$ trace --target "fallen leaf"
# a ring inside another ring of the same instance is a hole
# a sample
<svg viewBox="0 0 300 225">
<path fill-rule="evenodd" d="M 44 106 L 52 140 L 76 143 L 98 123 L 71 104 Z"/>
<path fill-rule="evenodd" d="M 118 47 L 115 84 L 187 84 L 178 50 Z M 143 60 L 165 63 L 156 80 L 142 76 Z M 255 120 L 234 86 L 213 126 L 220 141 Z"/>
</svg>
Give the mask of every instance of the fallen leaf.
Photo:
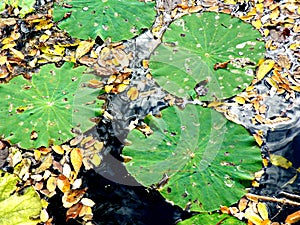
<svg viewBox="0 0 300 225">
<path fill-rule="evenodd" d="M 81 41 L 78 46 L 75 53 L 75 58 L 78 59 L 85 55 L 87 53 L 91 50 L 95 42 L 94 40 L 92 41 Z"/>
<path fill-rule="evenodd" d="M 127 96 L 131 101 L 132 99 L 132 101 L 137 99 L 139 94 L 138 89 L 136 87 L 132 87 L 128 90 L 127 95 Z"/>
<path fill-rule="evenodd" d="M 285 219 L 285 223 L 289 224 L 293 224 L 299 222 L 300 220 L 300 210 L 297 211 L 287 216 L 286 221 Z"/>
<path fill-rule="evenodd" d="M 292 167 L 292 162 L 289 161 L 289 160 L 282 156 L 273 154 L 270 154 L 270 159 L 271 163 L 275 166 L 277 166 L 287 169 L 291 167 Z"/>
<path fill-rule="evenodd" d="M 70 208 L 67 210 L 66 215 L 66 223 L 69 219 L 73 219 L 77 218 L 83 206 L 81 203 L 77 203 L 79 204 L 74 205 Z"/>
<path fill-rule="evenodd" d="M 71 151 L 70 156 L 72 165 L 76 173 L 78 173 L 82 165 L 83 156 L 80 148 L 75 148 Z"/>
<path fill-rule="evenodd" d="M 275 65 L 275 61 L 270 59 L 268 59 L 266 60 L 259 65 L 257 72 L 257 77 L 258 81 L 263 79 L 268 72 L 271 71 L 271 70 L 274 66 Z"/>
</svg>

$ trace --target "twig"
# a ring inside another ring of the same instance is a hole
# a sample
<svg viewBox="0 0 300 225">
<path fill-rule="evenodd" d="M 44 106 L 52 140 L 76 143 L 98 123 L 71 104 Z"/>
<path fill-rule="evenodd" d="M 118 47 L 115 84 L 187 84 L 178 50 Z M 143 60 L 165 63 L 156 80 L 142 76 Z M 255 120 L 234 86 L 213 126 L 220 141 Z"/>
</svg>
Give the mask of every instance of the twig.
<svg viewBox="0 0 300 225">
<path fill-rule="evenodd" d="M 284 204 L 288 204 L 296 206 L 300 206 L 300 203 L 298 202 L 292 201 L 285 198 L 276 198 L 264 196 L 255 195 L 255 194 L 248 193 L 248 194 L 244 195 L 250 200 L 254 200 L 252 199 L 258 200 L 258 199 L 266 201 L 276 202 Z"/>
</svg>

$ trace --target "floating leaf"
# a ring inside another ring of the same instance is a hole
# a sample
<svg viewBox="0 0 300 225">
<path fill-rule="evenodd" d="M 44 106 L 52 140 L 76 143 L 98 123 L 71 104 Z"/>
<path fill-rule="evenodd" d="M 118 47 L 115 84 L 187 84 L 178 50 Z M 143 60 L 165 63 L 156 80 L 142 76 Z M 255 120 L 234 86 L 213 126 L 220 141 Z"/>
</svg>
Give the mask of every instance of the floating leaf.
<svg viewBox="0 0 300 225">
<path fill-rule="evenodd" d="M 7 84 L 0 84 L 0 121 L 5 121 L 5 123 L 0 123 L 0 134 L 4 134 L 6 139 L 14 144 L 19 143 L 22 148 L 36 148 L 42 146 L 47 146 L 50 144 L 60 144 L 76 135 L 70 131 L 74 126 L 79 126 L 83 132 L 89 129 L 96 124 L 89 120 L 89 118 L 97 116 L 100 112 L 103 101 L 97 101 L 99 90 L 90 88 L 84 85 L 90 79 L 95 79 L 95 75 L 83 74 L 85 67 L 79 67 L 74 69 L 72 63 L 65 63 L 61 68 L 57 68 L 53 65 L 47 65 L 43 66 L 38 74 L 34 74 L 31 81 L 25 79 L 21 76 L 14 78 Z"/>
<path fill-rule="evenodd" d="M 196 94 L 193 89 L 200 82 L 204 80 L 208 81 L 206 86 L 207 92 L 199 99 L 206 100 L 213 100 L 216 98 L 226 98 L 234 95 L 245 89 L 254 77 L 254 69 L 260 58 L 263 58 L 264 50 L 264 43 L 256 40 L 261 37 L 259 32 L 253 29 L 251 25 L 245 23 L 241 20 L 226 14 L 218 14 L 211 12 L 206 12 L 201 15 L 196 14 L 188 15 L 178 20 L 174 21 L 164 35 L 163 40 L 164 43 L 159 46 L 150 59 L 150 67 L 152 71 L 154 79 L 167 91 L 179 97 L 188 97 Z"/>
<path fill-rule="evenodd" d="M 300 210 L 297 211 L 287 216 L 286 221 L 285 219 L 285 223 L 289 224 L 293 224 L 299 222 L 300 220 Z"/>
<path fill-rule="evenodd" d="M 39 215 L 42 208 L 40 199 L 32 187 L 25 188 L 25 192 L 21 194 L 16 192 L 16 185 L 19 179 L 14 175 L 6 173 L 0 171 L 0 225 L 20 225 L 18 224 L 26 225 L 35 225 L 40 221 L 30 219 Z"/>
<path fill-rule="evenodd" d="M 215 210 L 219 209 L 220 205 L 230 205 L 238 201 L 245 192 L 245 185 L 250 184 L 250 180 L 254 178 L 254 173 L 261 168 L 261 163 L 260 150 L 256 145 L 252 136 L 241 126 L 228 121 L 220 114 L 211 109 L 205 108 L 199 108 L 192 105 L 187 105 L 183 111 L 175 107 L 170 107 L 162 111 L 162 118 L 156 118 L 152 116 L 148 116 L 145 121 L 155 133 L 146 138 L 142 132 L 134 130 L 129 134 L 128 138 L 133 144 L 124 148 L 123 154 L 132 158 L 132 160 L 125 164 L 129 172 L 142 184 L 149 187 L 153 184 L 161 184 L 164 177 L 169 176 L 169 180 L 159 187 L 163 196 L 183 208 L 190 204 L 191 210 L 206 211 Z"/>
<path fill-rule="evenodd" d="M 275 166 L 277 166 L 287 169 L 291 167 L 292 167 L 292 162 L 289 161 L 289 160 L 282 156 L 273 154 L 270 154 L 270 159 L 271 163 Z"/>
<path fill-rule="evenodd" d="M 154 2 L 147 2 L 135 0 L 128 0 L 124 1 L 114 0 L 105 1 L 93 0 L 88 1 L 80 0 L 63 0 L 61 6 L 55 5 L 54 12 L 54 20 L 57 21 L 63 18 L 65 14 L 71 12 L 72 16 L 60 22 L 59 27 L 66 30 L 71 36 L 83 39 L 93 38 L 94 40 L 98 35 L 103 39 L 112 38 L 112 41 L 117 41 L 129 39 L 141 33 L 142 29 L 150 27 L 155 17 Z M 71 8 L 64 8 L 63 3 L 71 5 Z"/>
<path fill-rule="evenodd" d="M 82 165 L 82 162 L 83 158 L 82 153 L 80 148 L 75 148 L 71 150 L 70 156 L 72 165 L 76 173 L 78 173 Z"/>
<path fill-rule="evenodd" d="M 257 72 L 257 79 L 259 80 L 263 79 L 266 74 L 272 69 L 275 64 L 274 60 L 268 59 L 264 61 L 259 65 Z"/>
<path fill-rule="evenodd" d="M 217 224 L 224 225 L 245 225 L 245 223 L 229 215 L 224 214 L 212 213 L 214 214 L 202 213 L 197 215 L 196 215 L 191 218 L 178 223 L 178 225 L 198 225 L 202 224 L 213 225 Z"/>
</svg>

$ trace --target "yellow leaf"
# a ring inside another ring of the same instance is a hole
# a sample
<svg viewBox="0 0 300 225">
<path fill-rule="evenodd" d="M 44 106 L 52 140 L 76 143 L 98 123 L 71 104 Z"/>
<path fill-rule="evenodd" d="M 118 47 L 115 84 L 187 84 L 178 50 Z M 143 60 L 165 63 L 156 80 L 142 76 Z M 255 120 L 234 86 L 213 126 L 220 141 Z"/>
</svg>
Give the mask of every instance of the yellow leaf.
<svg viewBox="0 0 300 225">
<path fill-rule="evenodd" d="M 51 154 L 47 154 L 43 159 L 42 157 L 42 163 L 35 171 L 36 174 L 40 173 L 44 171 L 49 168 L 50 168 L 50 167 L 52 164 L 53 158 Z"/>
<path fill-rule="evenodd" d="M 243 105 L 244 103 L 245 105 L 245 99 L 243 97 L 237 96 L 234 98 L 236 102 Z"/>
<path fill-rule="evenodd" d="M 268 213 L 268 209 L 265 203 L 263 203 L 259 202 L 257 205 L 257 209 L 259 213 L 263 220 L 268 220 L 269 218 Z"/>
<path fill-rule="evenodd" d="M 262 221 L 263 221 L 260 217 L 260 216 L 255 213 L 252 208 L 248 207 L 250 208 L 247 208 L 245 212 L 244 217 L 250 221 L 254 224 L 257 225 L 261 225 Z"/>
<path fill-rule="evenodd" d="M 76 173 L 78 173 L 82 165 L 82 160 L 83 158 L 82 153 L 80 148 L 75 148 L 71 151 L 70 156 L 72 165 Z"/>
<path fill-rule="evenodd" d="M 40 214 L 40 219 L 42 222 L 46 222 L 49 218 L 49 215 L 47 211 L 45 210 L 47 209 L 42 209 L 41 213 Z"/>
<path fill-rule="evenodd" d="M 290 86 L 291 89 L 295 91 L 300 92 L 300 86 Z"/>
<path fill-rule="evenodd" d="M 53 145 L 55 146 L 52 146 L 52 149 L 58 154 L 63 155 L 64 154 L 64 150 L 61 146 L 57 145 Z"/>
<path fill-rule="evenodd" d="M 4 65 L 5 64 L 7 60 L 7 56 L 0 56 L 0 66 Z"/>
<path fill-rule="evenodd" d="M 127 96 L 131 101 L 132 99 L 132 101 L 137 99 L 139 94 L 138 89 L 136 87 L 132 87 L 128 90 L 127 95 Z"/>
<path fill-rule="evenodd" d="M 64 54 L 65 48 L 58 45 L 54 45 L 54 54 L 56 55 L 63 56 Z"/>
<path fill-rule="evenodd" d="M 270 160 L 273 165 L 281 167 L 287 169 L 291 167 L 292 167 L 292 162 L 289 161 L 289 160 L 282 156 L 273 154 L 270 154 Z"/>
<path fill-rule="evenodd" d="M 268 59 L 266 60 L 262 63 L 259 66 L 257 72 L 257 78 L 258 80 L 262 80 L 267 73 L 272 69 L 275 64 L 274 60 Z"/>
<path fill-rule="evenodd" d="M 266 80 L 271 86 L 277 90 L 278 88 L 278 86 L 276 82 L 271 78 L 267 77 Z"/>
<path fill-rule="evenodd" d="M 51 192 L 55 191 L 57 183 L 57 178 L 55 177 L 50 177 L 47 181 L 47 182 L 46 186 L 49 191 L 50 192 Z"/>
<path fill-rule="evenodd" d="M 275 8 L 277 9 L 274 9 L 270 15 L 270 17 L 273 21 L 274 19 L 275 21 L 276 17 L 277 19 L 280 13 L 279 8 Z"/>
<path fill-rule="evenodd" d="M 255 139 L 255 140 L 259 146 L 261 146 L 263 142 L 263 141 L 260 135 L 256 134 L 253 134 L 253 135 Z"/>
<path fill-rule="evenodd" d="M 125 91 L 125 89 L 126 89 L 128 85 L 124 84 L 119 84 L 117 87 L 117 93 L 119 93 Z"/>
<path fill-rule="evenodd" d="M 106 93 L 108 93 L 112 90 L 113 86 L 114 85 L 105 85 L 104 89 Z"/>
<path fill-rule="evenodd" d="M 227 4 L 236 4 L 237 2 L 237 0 L 224 0 L 224 3 Z"/>
<path fill-rule="evenodd" d="M 93 165 L 97 167 L 98 166 L 101 164 L 101 159 L 100 155 L 96 153 L 95 155 L 94 153 L 92 160 L 91 158 L 91 162 L 93 163 Z"/>
<path fill-rule="evenodd" d="M 256 29 L 260 29 L 262 26 L 262 24 L 260 20 L 259 19 L 255 21 L 252 21 L 252 27 L 253 25 Z"/>
<path fill-rule="evenodd" d="M 3 45 L 1 49 L 3 50 L 12 48 L 16 46 L 16 43 L 12 42 L 14 43 L 11 43 Z"/>
<path fill-rule="evenodd" d="M 76 50 L 75 57 L 77 59 L 79 59 L 80 58 L 91 50 L 95 42 L 96 41 L 81 41 L 78 46 Z"/>
<path fill-rule="evenodd" d="M 261 3 L 257 4 L 256 5 L 256 11 L 260 14 L 262 14 L 264 10 L 264 5 Z"/>
</svg>

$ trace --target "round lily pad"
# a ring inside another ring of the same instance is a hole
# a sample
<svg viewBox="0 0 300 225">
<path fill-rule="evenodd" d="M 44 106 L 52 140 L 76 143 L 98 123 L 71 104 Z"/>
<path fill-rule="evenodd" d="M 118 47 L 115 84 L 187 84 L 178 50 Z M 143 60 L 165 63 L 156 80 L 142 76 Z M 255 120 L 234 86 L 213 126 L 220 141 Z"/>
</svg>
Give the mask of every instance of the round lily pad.
<svg viewBox="0 0 300 225">
<path fill-rule="evenodd" d="M 90 74 L 83 74 L 86 68 L 82 67 L 73 68 L 73 63 L 65 63 L 60 69 L 51 64 L 43 66 L 38 74 L 33 75 L 31 81 L 25 79 L 21 76 L 16 77 L 7 84 L 0 84 L 0 135 L 2 135 L 13 144 L 18 144 L 24 148 L 36 148 L 42 146 L 48 146 L 51 144 L 61 144 L 76 135 L 70 131 L 75 127 L 80 128 L 83 132 L 95 125 L 89 118 L 97 116 L 100 112 L 103 101 L 96 101 L 100 90 L 89 88 L 86 84 L 88 80 L 95 79 L 95 76 Z"/>
<path fill-rule="evenodd" d="M 185 109 L 181 110 L 176 107 L 170 107 L 162 111 L 162 118 L 156 118 L 150 115 L 145 120 L 153 131 L 153 134 L 146 138 L 140 131 L 134 130 L 129 134 L 128 139 L 133 144 L 124 148 L 123 154 L 132 157 L 132 160 L 124 165 L 128 170 L 142 185 L 149 186 L 155 185 L 161 192 L 165 198 L 184 208 L 188 205 L 195 211 L 210 211 L 219 209 L 220 205 L 230 205 L 238 201 L 245 193 L 245 188 L 254 177 L 254 172 L 258 171 L 261 167 L 260 149 L 256 144 L 254 138 L 249 134 L 245 128 L 226 120 L 221 114 L 211 109 L 199 107 L 192 105 L 187 105 Z"/>
<path fill-rule="evenodd" d="M 163 42 L 152 55 L 150 59 L 150 65 L 155 81 L 167 91 L 179 97 L 199 96 L 201 100 L 210 100 L 227 98 L 237 94 L 247 87 L 254 77 L 254 70 L 260 58 L 263 58 L 265 50 L 263 42 L 258 40 L 262 35 L 250 25 L 239 19 L 223 13 L 205 12 L 206 13 L 188 15 L 173 22 L 170 27 L 163 36 Z"/>
<path fill-rule="evenodd" d="M 82 0 L 63 0 L 60 5 L 55 5 L 54 10 L 54 20 L 57 21 L 63 18 L 66 13 L 71 13 L 70 17 L 61 21 L 59 27 L 66 30 L 71 36 L 83 39 L 93 38 L 94 39 L 99 35 L 104 40 L 110 37 L 113 41 L 117 41 L 129 39 L 141 33 L 143 28 L 149 28 L 152 24 L 155 18 L 156 13 L 154 9 L 155 2 L 147 2 L 135 0 L 92 0 L 88 1 Z M 67 4 L 70 7 L 66 7 Z"/>
</svg>

